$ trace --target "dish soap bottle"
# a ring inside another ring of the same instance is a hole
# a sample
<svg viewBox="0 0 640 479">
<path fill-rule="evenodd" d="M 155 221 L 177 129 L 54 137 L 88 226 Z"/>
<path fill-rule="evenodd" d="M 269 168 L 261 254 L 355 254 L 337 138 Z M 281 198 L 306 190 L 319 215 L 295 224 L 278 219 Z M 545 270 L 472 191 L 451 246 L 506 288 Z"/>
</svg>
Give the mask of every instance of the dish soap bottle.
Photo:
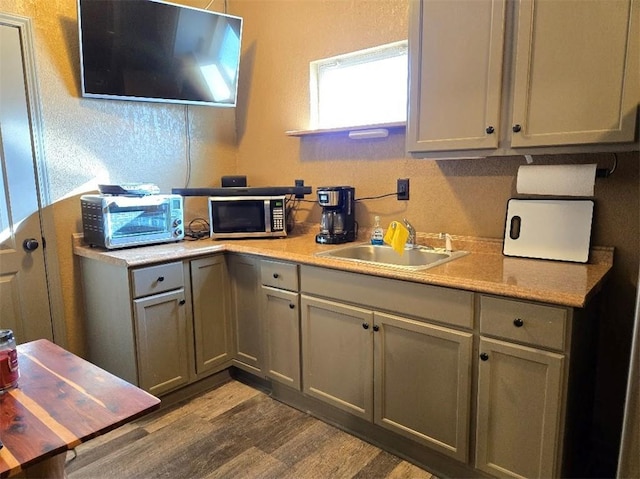
<svg viewBox="0 0 640 479">
<path fill-rule="evenodd" d="M 384 232 L 380 224 L 380 217 L 375 215 L 374 220 L 374 227 L 371 234 L 371 245 L 383 245 Z"/>
</svg>

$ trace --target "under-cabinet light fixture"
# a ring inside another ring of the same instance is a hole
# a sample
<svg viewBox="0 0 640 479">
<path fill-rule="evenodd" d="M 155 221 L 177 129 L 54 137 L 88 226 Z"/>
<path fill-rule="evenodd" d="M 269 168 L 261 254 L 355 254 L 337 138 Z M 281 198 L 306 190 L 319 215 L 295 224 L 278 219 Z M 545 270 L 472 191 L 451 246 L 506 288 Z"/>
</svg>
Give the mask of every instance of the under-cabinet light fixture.
<svg viewBox="0 0 640 479">
<path fill-rule="evenodd" d="M 382 128 L 374 129 L 358 130 L 350 131 L 348 135 L 350 139 L 359 139 L 382 138 L 387 138 L 389 133 L 388 129 Z"/>
</svg>

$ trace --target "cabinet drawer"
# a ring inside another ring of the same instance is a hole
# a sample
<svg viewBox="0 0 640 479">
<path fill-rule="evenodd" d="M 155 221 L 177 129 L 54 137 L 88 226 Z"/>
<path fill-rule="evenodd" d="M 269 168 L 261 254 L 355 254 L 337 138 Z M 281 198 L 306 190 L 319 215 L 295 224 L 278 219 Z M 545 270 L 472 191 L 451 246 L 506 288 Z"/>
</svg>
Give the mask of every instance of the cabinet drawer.
<svg viewBox="0 0 640 479">
<path fill-rule="evenodd" d="M 133 291 L 134 298 L 155 294 L 183 287 L 184 286 L 183 271 L 183 264 L 180 262 L 175 262 L 154 266 L 141 268 L 133 270 L 131 274 L 132 277 Z"/>
<path fill-rule="evenodd" d="M 298 291 L 298 267 L 296 264 L 262 260 L 261 263 L 261 283 L 266 286 L 293 291 Z"/>
<path fill-rule="evenodd" d="M 480 334 L 494 336 L 527 344 L 560 350 L 564 350 L 566 333 L 568 310 L 563 308 L 504 299 L 487 296 L 481 296 L 480 303 Z"/>
</svg>

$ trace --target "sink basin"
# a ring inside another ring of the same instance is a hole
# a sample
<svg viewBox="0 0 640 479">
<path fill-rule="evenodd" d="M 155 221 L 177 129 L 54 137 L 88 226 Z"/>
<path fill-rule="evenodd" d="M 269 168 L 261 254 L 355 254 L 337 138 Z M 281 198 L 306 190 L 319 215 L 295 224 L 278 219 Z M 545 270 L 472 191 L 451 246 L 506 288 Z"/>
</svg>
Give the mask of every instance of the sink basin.
<svg viewBox="0 0 640 479">
<path fill-rule="evenodd" d="M 328 257 L 337 259 L 402 268 L 402 269 L 417 270 L 430 268 L 458 258 L 469 253 L 465 251 L 456 251 L 448 252 L 441 248 L 432 248 L 422 246 L 406 250 L 400 255 L 388 245 L 376 246 L 366 243 L 361 244 L 351 245 L 315 254 L 318 256 Z"/>
</svg>

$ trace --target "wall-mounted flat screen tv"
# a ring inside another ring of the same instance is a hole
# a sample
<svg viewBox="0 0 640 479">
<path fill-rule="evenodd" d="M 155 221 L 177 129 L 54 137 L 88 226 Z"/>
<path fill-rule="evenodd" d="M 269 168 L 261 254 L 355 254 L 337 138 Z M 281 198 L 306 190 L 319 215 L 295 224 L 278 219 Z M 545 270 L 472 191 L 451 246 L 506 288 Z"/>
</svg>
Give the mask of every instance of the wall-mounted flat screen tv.
<svg viewBox="0 0 640 479">
<path fill-rule="evenodd" d="M 78 20 L 80 44 L 81 84 L 82 97 L 194 104 L 228 107 L 236 106 L 242 27 L 242 18 L 225 14 L 178 5 L 158 0 L 78 0 Z"/>
</svg>

